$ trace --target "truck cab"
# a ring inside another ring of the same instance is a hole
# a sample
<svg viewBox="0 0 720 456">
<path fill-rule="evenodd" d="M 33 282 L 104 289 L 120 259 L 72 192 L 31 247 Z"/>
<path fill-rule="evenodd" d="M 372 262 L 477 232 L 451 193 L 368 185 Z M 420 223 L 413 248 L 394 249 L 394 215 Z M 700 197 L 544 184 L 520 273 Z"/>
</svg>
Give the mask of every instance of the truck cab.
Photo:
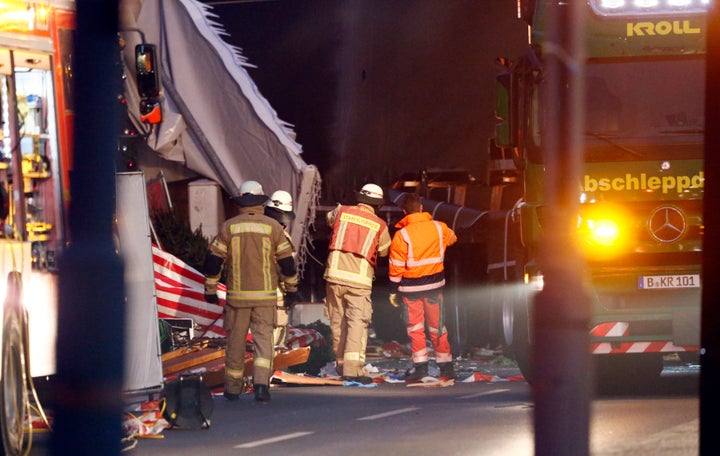
<svg viewBox="0 0 720 456">
<path fill-rule="evenodd" d="M 585 61 L 584 98 L 585 127 L 582 154 L 584 166 L 578 187 L 579 211 L 577 215 L 578 247 L 584 261 L 584 281 L 592 299 L 589 350 L 608 375 L 625 377 L 635 374 L 646 377 L 660 374 L 664 355 L 675 353 L 683 359 L 697 358 L 700 342 L 700 305 L 703 222 L 703 187 L 706 1 L 656 2 L 656 6 L 635 7 L 636 2 L 587 1 L 584 17 Z M 496 83 L 496 126 L 490 163 L 511 163 L 511 167 L 491 166 L 503 188 L 522 186 L 522 197 L 512 209 L 511 218 L 521 234 L 517 262 L 523 282 L 508 292 L 502 315 L 506 340 L 526 377 L 532 378 L 530 357 L 532 342 L 533 294 L 542 288 L 542 269 L 536 260 L 538 246 L 543 236 L 545 156 L 543 141 L 547 106 L 554 101 L 542 99 L 545 13 L 550 0 L 520 1 L 518 11 L 529 27 L 529 50 L 513 62 L 507 61 Z M 507 176 L 515 177 L 517 183 L 507 182 Z"/>
</svg>

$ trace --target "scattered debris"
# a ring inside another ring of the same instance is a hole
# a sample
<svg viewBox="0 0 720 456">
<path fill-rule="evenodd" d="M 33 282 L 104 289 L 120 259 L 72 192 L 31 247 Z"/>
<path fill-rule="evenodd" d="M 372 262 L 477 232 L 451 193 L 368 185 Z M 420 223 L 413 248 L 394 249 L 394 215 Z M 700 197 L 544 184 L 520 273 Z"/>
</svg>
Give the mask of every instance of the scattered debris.
<svg viewBox="0 0 720 456">
<path fill-rule="evenodd" d="M 438 378 L 427 376 L 417 381 L 410 382 L 406 382 L 406 387 L 445 387 L 452 386 L 456 383 L 454 379 L 448 379 Z"/>
</svg>

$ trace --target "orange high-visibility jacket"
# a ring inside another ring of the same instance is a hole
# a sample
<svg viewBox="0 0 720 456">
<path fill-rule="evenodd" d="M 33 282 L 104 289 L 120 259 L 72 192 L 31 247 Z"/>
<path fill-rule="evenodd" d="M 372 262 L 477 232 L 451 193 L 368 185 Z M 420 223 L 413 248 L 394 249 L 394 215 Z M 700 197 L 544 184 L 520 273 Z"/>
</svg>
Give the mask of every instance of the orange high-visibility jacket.
<svg viewBox="0 0 720 456">
<path fill-rule="evenodd" d="M 457 236 L 444 222 L 433 220 L 431 215 L 426 212 L 410 213 L 395 225 L 399 230 L 393 236 L 389 254 L 389 277 L 391 288 L 397 287 L 398 291 L 406 293 L 420 292 L 440 288 L 445 285 L 444 268 L 445 249 L 457 241 Z"/>
</svg>

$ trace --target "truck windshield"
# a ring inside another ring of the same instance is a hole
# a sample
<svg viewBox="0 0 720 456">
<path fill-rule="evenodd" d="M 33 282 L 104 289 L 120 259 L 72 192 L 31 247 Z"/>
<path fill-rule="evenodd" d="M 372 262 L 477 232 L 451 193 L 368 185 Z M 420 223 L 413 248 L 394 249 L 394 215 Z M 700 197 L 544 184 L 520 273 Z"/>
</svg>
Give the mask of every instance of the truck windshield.
<svg viewBox="0 0 720 456">
<path fill-rule="evenodd" d="M 701 56 L 671 60 L 613 61 L 590 61 L 586 67 L 586 131 L 587 161 L 617 160 L 701 158 L 702 154 L 704 119 L 705 62 Z"/>
</svg>

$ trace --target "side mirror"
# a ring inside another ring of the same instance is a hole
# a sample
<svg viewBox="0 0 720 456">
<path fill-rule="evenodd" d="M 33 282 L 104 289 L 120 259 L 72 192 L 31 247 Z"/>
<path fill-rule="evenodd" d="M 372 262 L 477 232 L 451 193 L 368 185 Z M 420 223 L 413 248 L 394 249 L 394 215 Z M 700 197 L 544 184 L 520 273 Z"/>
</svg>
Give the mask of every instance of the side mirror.
<svg viewBox="0 0 720 456">
<path fill-rule="evenodd" d="M 151 124 L 158 124 L 162 122 L 162 110 L 160 102 L 158 99 L 143 99 L 140 103 L 140 120 L 145 123 Z"/>
<path fill-rule="evenodd" d="M 140 98 L 154 98 L 160 95 L 159 71 L 158 62 L 156 58 L 156 46 L 149 44 L 140 44 L 135 47 L 136 79 Z"/>
</svg>

